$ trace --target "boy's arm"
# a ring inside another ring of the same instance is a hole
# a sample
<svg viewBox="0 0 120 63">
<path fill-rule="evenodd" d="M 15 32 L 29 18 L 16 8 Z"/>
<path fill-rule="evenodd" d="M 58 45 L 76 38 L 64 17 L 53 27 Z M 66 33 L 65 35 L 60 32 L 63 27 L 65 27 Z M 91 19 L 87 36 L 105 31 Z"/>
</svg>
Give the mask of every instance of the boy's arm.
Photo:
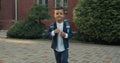
<svg viewBox="0 0 120 63">
<path fill-rule="evenodd" d="M 54 29 L 51 33 L 51 36 L 55 36 Z"/>
<path fill-rule="evenodd" d="M 71 28 L 67 29 L 70 31 L 65 33 L 66 32 L 62 32 L 61 35 L 61 36 L 65 38 L 69 38 L 73 36 L 73 34 Z"/>
<path fill-rule="evenodd" d="M 52 25 L 51 25 L 48 30 L 46 34 L 47 39 L 48 38 L 52 38 L 50 37 L 55 36 L 54 31 L 54 29 Z"/>
</svg>

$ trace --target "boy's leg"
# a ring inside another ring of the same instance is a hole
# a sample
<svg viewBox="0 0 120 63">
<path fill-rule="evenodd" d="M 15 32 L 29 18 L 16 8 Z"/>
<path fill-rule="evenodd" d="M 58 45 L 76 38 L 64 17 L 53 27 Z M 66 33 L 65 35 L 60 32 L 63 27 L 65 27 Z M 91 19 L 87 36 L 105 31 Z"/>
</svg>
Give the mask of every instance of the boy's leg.
<svg viewBox="0 0 120 63">
<path fill-rule="evenodd" d="M 61 57 L 62 55 L 62 60 L 61 58 L 62 62 L 63 63 L 68 63 L 68 50 L 67 48 L 64 52 L 63 50 Z"/>
<path fill-rule="evenodd" d="M 61 53 L 54 50 L 54 52 L 56 60 L 57 63 L 61 63 Z"/>
</svg>

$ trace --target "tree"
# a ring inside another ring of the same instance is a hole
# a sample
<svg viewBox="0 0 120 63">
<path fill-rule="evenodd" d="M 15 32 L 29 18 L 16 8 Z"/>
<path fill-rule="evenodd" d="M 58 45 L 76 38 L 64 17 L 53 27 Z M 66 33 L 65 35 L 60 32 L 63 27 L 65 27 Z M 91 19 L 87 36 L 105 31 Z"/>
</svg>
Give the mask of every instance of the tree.
<svg viewBox="0 0 120 63">
<path fill-rule="evenodd" d="M 120 39 L 120 3 L 119 5 L 120 1 L 120 0 L 79 0 L 79 2 L 75 9 L 74 10 L 74 21 L 77 26 L 79 29 L 79 35 L 82 36 L 84 35 L 84 39 L 85 38 L 92 40 L 101 40 L 107 42 L 105 43 L 109 43 L 118 42 Z"/>
<path fill-rule="evenodd" d="M 48 8 L 46 6 L 40 5 L 36 5 L 35 3 L 34 7 L 33 5 L 29 12 L 25 20 L 20 22 L 15 23 L 12 27 L 11 25 L 11 28 L 8 30 L 7 35 L 8 37 L 19 38 L 31 39 L 36 38 L 42 38 L 42 35 L 45 29 L 45 27 L 43 23 L 42 24 L 41 20 L 49 18 L 48 12 Z M 40 23 L 37 22 L 40 21 Z"/>
</svg>

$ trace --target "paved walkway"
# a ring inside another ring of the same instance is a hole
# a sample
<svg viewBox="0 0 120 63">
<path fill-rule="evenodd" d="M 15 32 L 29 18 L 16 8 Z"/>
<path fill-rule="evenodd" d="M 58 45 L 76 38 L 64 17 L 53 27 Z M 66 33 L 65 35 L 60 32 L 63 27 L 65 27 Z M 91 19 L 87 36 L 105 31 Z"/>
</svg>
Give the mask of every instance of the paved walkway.
<svg viewBox="0 0 120 63">
<path fill-rule="evenodd" d="M 7 30 L 0 30 L 0 37 L 6 37 Z"/>
<path fill-rule="evenodd" d="M 50 47 L 51 45 L 51 41 L 39 40 L 29 40 L 17 39 L 13 39 L 5 38 L 5 36 L 1 37 L 0 38 L 0 63 L 55 63 L 55 60 L 53 51 Z M 120 46 L 101 45 L 91 44 L 74 43 L 70 43 L 69 58 L 69 63 L 120 63 Z"/>
</svg>

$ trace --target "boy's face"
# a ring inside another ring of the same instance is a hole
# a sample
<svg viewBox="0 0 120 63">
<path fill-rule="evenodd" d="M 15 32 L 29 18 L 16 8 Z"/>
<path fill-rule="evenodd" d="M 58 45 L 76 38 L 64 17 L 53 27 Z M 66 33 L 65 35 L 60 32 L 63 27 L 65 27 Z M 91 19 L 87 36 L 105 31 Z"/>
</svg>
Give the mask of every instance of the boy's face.
<svg viewBox="0 0 120 63">
<path fill-rule="evenodd" d="M 62 22 L 64 18 L 64 13 L 63 9 L 59 9 L 61 10 L 55 10 L 54 13 L 54 17 L 57 22 Z"/>
</svg>

